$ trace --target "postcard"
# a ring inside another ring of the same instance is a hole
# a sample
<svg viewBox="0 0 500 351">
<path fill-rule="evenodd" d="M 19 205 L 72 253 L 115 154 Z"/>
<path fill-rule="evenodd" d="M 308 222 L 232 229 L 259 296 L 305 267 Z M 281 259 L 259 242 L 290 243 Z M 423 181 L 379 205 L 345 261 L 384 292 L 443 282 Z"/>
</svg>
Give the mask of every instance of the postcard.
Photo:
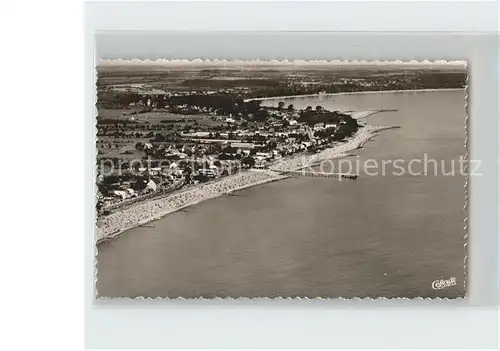
<svg viewBox="0 0 500 351">
<path fill-rule="evenodd" d="M 272 61 L 180 60 L 101 60 L 97 66 L 96 167 L 96 296 L 110 298 L 333 298 L 464 298 L 467 286 L 466 244 L 467 178 L 478 167 L 467 159 L 466 99 L 468 75 L 466 61 L 373 62 L 369 61 Z"/>
</svg>

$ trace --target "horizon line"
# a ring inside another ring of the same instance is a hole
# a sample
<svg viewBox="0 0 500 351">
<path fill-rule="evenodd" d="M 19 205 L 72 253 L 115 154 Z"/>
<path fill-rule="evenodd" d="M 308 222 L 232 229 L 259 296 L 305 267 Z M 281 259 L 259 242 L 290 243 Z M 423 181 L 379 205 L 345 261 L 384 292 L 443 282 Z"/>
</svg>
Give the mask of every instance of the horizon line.
<svg viewBox="0 0 500 351">
<path fill-rule="evenodd" d="M 114 66 L 125 65 L 136 66 L 147 65 L 170 66 L 201 66 L 220 65 L 224 66 L 228 65 L 233 66 L 261 66 L 265 65 L 270 66 L 285 66 L 289 67 L 294 66 L 352 66 L 356 65 L 377 66 L 395 65 L 408 66 L 412 65 L 415 66 L 460 66 L 467 67 L 467 61 L 451 60 L 437 60 L 433 61 L 427 60 L 423 60 L 419 61 L 415 60 L 404 61 L 400 60 L 387 61 L 373 60 L 292 60 L 285 59 L 281 60 L 274 59 L 270 60 L 238 60 L 216 59 L 212 60 L 206 59 L 195 59 L 191 60 L 185 59 L 158 59 L 154 60 L 148 59 L 139 59 L 135 58 L 130 60 L 124 59 L 100 59 L 96 66 Z"/>
</svg>

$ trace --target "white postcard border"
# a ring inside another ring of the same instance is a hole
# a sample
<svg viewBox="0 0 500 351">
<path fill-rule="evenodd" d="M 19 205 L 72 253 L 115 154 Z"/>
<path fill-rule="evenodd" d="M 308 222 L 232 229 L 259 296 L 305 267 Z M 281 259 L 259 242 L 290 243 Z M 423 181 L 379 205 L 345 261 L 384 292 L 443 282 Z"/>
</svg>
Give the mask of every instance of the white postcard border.
<svg viewBox="0 0 500 351">
<path fill-rule="evenodd" d="M 354 299 L 347 301 L 325 300 L 224 300 L 186 300 L 110 301 L 99 303 L 93 300 L 93 287 L 92 256 L 93 238 L 86 236 L 86 322 L 87 346 L 100 348 L 113 347 L 129 348 L 134 347 L 287 347 L 403 347 L 408 344 L 414 347 L 494 347 L 498 336 L 498 266 L 491 268 L 498 260 L 498 238 L 487 238 L 470 236 L 469 263 L 473 271 L 469 272 L 469 301 L 465 301 L 393 300 L 379 300 L 375 301 Z M 430 59 L 467 59 L 470 68 L 469 93 L 469 137 L 471 144 L 470 159 L 484 159 L 484 176 L 479 183 L 471 179 L 469 202 L 473 220 L 469 227 L 474 233 L 489 232 L 498 225 L 497 197 L 491 196 L 494 190 L 498 195 L 497 166 L 498 147 L 498 78 L 498 52 L 491 34 L 478 35 L 472 40 L 464 34 L 460 36 L 440 33 L 427 34 L 427 45 L 407 34 L 396 35 L 389 40 L 396 47 L 404 47 L 410 43 L 414 44 L 414 51 Z M 104 11 L 98 15 L 91 10 L 87 17 L 86 42 L 86 115 L 93 115 L 93 69 L 95 58 L 101 56 L 95 44 L 95 29 L 130 29 L 138 24 L 127 23 L 126 16 L 115 13 L 111 26 L 103 26 L 111 13 Z M 388 42 L 383 36 L 366 33 L 351 33 L 357 46 L 354 50 L 359 57 L 364 51 L 366 59 L 374 59 L 379 45 Z M 86 162 L 93 164 L 92 144 L 95 138 L 93 121 L 89 118 L 86 128 Z M 93 225 L 92 188 L 87 184 L 87 208 L 86 234 L 92 233 Z M 85 179 L 92 184 L 92 173 L 86 170 Z M 483 29 L 489 20 L 471 29 Z M 141 29 L 152 29 L 150 22 Z M 253 53 L 264 60 L 265 54 Z M 441 27 L 434 25 L 429 26 L 435 30 Z M 198 52 L 197 57 L 205 56 L 203 52 Z M 115 25 L 122 19 L 122 27 Z M 471 30 L 470 22 L 464 30 Z M 487 297 L 481 296 L 488 288 Z M 363 41 L 366 46 L 358 47 Z M 134 4 L 135 16 L 138 11 Z M 413 54 L 406 52 L 402 56 Z"/>
</svg>

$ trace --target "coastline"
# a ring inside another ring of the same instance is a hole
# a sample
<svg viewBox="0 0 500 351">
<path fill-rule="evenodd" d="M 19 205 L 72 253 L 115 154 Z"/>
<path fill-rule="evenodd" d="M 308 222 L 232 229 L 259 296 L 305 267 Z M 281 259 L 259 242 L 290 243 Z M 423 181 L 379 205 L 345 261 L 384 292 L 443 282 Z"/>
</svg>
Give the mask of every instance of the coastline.
<svg viewBox="0 0 500 351">
<path fill-rule="evenodd" d="M 284 96 L 268 97 L 248 99 L 243 100 L 246 102 L 254 100 L 257 101 L 263 101 L 284 99 L 288 99 L 304 97 L 310 97 L 333 96 L 351 95 L 364 94 L 375 94 L 386 93 L 422 92 L 448 91 L 457 91 L 466 90 L 466 88 L 441 88 L 439 89 L 418 89 L 396 90 L 378 90 L 368 91 L 348 92 L 336 93 L 314 94 L 294 95 Z"/>
<path fill-rule="evenodd" d="M 289 158 L 279 160 L 267 170 L 249 170 L 221 178 L 209 183 L 205 183 L 158 198 L 135 204 L 104 217 L 98 219 L 96 223 L 96 234 L 97 244 L 117 237 L 125 231 L 161 218 L 172 213 L 197 204 L 201 202 L 223 196 L 239 190 L 289 178 L 290 177 L 279 172 L 299 170 L 327 159 L 334 159 L 348 156 L 350 152 L 360 148 L 378 132 L 382 130 L 394 128 L 389 126 L 380 126 L 364 125 L 352 137 L 345 142 L 324 150 L 317 154 L 307 155 L 296 155 Z"/>
<path fill-rule="evenodd" d="M 223 196 L 239 190 L 271 182 L 288 178 L 290 177 L 271 171 L 265 171 L 249 170 L 224 177 L 211 182 L 202 184 L 165 196 L 136 204 L 113 213 L 97 220 L 96 233 L 98 245 L 102 241 L 115 238 L 125 231 L 159 219 L 167 215 L 197 204 L 201 202 Z"/>
</svg>

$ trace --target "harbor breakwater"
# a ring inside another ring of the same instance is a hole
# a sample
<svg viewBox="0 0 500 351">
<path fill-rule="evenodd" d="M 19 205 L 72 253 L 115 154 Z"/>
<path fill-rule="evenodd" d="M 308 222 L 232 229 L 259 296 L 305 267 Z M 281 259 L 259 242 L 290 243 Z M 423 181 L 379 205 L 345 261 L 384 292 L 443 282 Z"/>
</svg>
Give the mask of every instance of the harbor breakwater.
<svg viewBox="0 0 500 351">
<path fill-rule="evenodd" d="M 98 243 L 117 237 L 124 231 L 158 219 L 169 214 L 210 199 L 229 194 L 238 190 L 288 178 L 287 171 L 295 171 L 325 160 L 348 156 L 350 152 L 360 148 L 378 132 L 385 129 L 396 128 L 391 126 L 378 126 L 366 125 L 359 129 L 348 141 L 337 144 L 316 154 L 294 156 L 277 161 L 266 170 L 247 170 L 212 181 L 177 191 L 173 194 L 147 200 L 98 218 L 96 224 L 96 239 Z"/>
</svg>

